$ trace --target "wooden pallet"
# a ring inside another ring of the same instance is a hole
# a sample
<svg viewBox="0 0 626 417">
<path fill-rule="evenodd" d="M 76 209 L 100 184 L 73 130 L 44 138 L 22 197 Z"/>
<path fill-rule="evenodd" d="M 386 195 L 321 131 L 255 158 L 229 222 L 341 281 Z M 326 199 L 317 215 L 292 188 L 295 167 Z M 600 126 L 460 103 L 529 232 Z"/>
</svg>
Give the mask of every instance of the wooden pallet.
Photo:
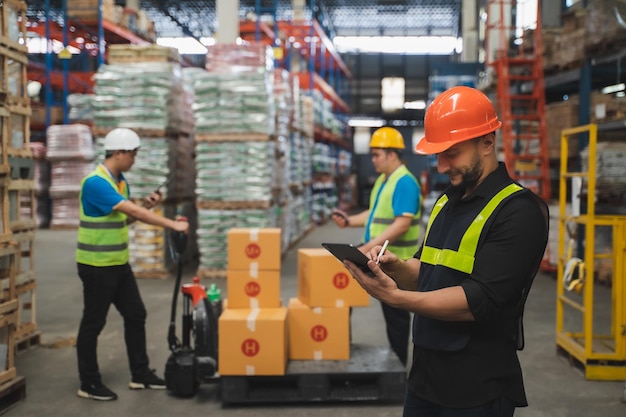
<svg viewBox="0 0 626 417">
<path fill-rule="evenodd" d="M 133 131 L 143 138 L 163 138 L 178 139 L 180 135 L 187 135 L 190 133 L 186 130 L 192 130 L 182 126 L 176 129 L 172 128 L 158 129 L 153 129 L 130 127 Z M 117 127 L 102 127 L 94 126 L 93 131 L 94 137 L 103 137 Z"/>
<path fill-rule="evenodd" d="M 78 228 L 78 224 L 72 225 L 66 224 L 62 224 L 54 225 L 52 224 L 48 227 L 52 230 L 77 230 Z"/>
<path fill-rule="evenodd" d="M 24 332 L 21 334 L 16 334 L 15 339 L 15 349 L 16 353 L 23 352 L 37 346 L 41 346 L 41 332 L 38 330 L 33 330 L 28 332 Z"/>
<path fill-rule="evenodd" d="M 196 142 L 221 142 L 244 141 L 269 141 L 274 139 L 273 135 L 267 133 L 249 132 L 244 132 L 236 133 L 196 133 L 194 138 Z"/>
<path fill-rule="evenodd" d="M 205 279 L 216 278 L 225 279 L 227 275 L 227 271 L 224 269 L 211 269 L 199 268 L 196 273 L 196 275 L 200 278 L 207 278 Z"/>
<path fill-rule="evenodd" d="M 271 207 L 272 203 L 269 201 L 216 201 L 197 201 L 196 204 L 197 209 L 220 210 L 231 210 L 254 209 L 267 209 Z"/>
<path fill-rule="evenodd" d="M 145 45 L 124 45 L 110 45 L 108 57 L 109 64 L 129 64 L 150 62 L 167 63 L 179 63 L 181 59 L 177 49 L 173 48 L 156 45 L 145 46 Z"/>
<path fill-rule="evenodd" d="M 17 376 L 0 385 L 0 414 L 3 414 L 15 406 L 26 397 L 26 382 L 24 377 Z"/>
<path fill-rule="evenodd" d="M 406 370 L 388 347 L 360 346 L 355 344 L 351 349 L 351 360 L 339 361 L 290 361 L 285 376 L 221 376 L 221 399 L 223 404 L 297 403 L 316 402 L 386 402 L 401 403 L 404 399 L 406 380 Z"/>
<path fill-rule="evenodd" d="M 165 269 L 154 269 L 156 270 L 144 271 L 140 271 L 134 272 L 134 274 L 136 278 L 145 279 L 167 279 L 171 275 L 169 271 Z"/>
</svg>

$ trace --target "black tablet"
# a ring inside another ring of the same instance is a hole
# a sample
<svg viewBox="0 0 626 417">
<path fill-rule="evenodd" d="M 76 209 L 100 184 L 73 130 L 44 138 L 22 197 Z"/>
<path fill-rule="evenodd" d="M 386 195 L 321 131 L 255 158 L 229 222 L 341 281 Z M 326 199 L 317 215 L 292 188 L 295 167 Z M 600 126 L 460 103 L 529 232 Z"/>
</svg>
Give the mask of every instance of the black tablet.
<svg viewBox="0 0 626 417">
<path fill-rule="evenodd" d="M 368 259 L 355 245 L 344 243 L 322 243 L 322 246 L 336 257 L 339 261 L 349 260 L 359 267 L 362 271 L 374 277 L 374 275 L 367 265 Z"/>
</svg>

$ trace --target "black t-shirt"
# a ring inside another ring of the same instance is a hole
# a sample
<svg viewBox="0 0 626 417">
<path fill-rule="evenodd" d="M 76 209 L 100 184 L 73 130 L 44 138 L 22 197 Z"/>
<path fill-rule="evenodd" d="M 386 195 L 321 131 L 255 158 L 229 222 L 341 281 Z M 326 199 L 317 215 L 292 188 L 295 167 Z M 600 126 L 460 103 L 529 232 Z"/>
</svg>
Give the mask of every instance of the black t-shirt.
<svg viewBox="0 0 626 417">
<path fill-rule="evenodd" d="M 527 189 L 504 200 L 487 220 L 479 238 L 473 271 L 468 274 L 445 267 L 421 263 L 417 291 L 430 291 L 454 285 L 462 285 L 475 322 L 445 322 L 416 315 L 413 330 L 414 348 L 413 363 L 408 383 L 417 396 L 431 402 L 453 408 L 467 408 L 482 405 L 504 395 L 518 406 L 527 406 L 521 370 L 517 355 L 515 337 L 523 290 L 529 285 L 542 259 L 547 241 L 548 228 L 545 205 Z M 427 246 L 457 250 L 459 248 L 445 246 L 462 234 L 469 224 L 498 191 L 512 182 L 506 171 L 505 165 L 501 163 L 497 170 L 490 174 L 470 196 L 462 198 L 463 190 L 458 187 L 451 187 L 446 191 L 449 201 L 437 216 L 427 236 Z M 414 256 L 419 259 L 422 248 Z"/>
</svg>

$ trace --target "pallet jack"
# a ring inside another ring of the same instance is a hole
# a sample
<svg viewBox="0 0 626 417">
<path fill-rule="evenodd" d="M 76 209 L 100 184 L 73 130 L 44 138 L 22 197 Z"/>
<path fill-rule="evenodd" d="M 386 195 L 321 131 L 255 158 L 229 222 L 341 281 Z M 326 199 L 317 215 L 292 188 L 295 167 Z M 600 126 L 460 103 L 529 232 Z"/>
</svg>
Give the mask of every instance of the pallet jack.
<svg viewBox="0 0 626 417">
<path fill-rule="evenodd" d="M 167 340 L 171 353 L 166 363 L 164 374 L 167 390 L 179 397 L 191 397 L 195 395 L 200 384 L 207 382 L 214 382 L 218 380 L 217 369 L 217 316 L 220 312 L 215 312 L 208 298 L 206 288 L 199 283 L 199 279 L 195 276 L 192 283 L 181 285 L 183 265 L 181 256 L 185 251 L 187 243 L 187 234 L 180 232 L 172 232 L 168 235 L 170 254 L 177 266 L 176 279 L 171 307 L 171 314 Z M 182 329 L 182 343 L 176 338 L 176 311 L 179 289 L 183 296 Z"/>
<path fill-rule="evenodd" d="M 178 397 L 194 397 L 201 383 L 220 383 L 220 399 L 224 405 L 238 404 L 361 401 L 380 401 L 397 402 L 402 401 L 405 390 L 406 369 L 390 351 L 388 347 L 362 346 L 351 346 L 351 360 L 320 361 L 302 360 L 290 361 L 284 376 L 256 376 L 240 375 L 220 376 L 217 372 L 218 309 L 214 309 L 205 287 L 195 277 L 192 283 L 181 285 L 182 273 L 181 255 L 186 249 L 187 236 L 181 232 L 168 234 L 170 253 L 177 266 L 176 281 L 172 299 L 171 316 L 168 334 L 168 343 L 171 353 L 166 363 L 164 373 L 167 391 Z M 177 340 L 175 323 L 178 291 L 183 293 L 182 343 Z"/>
</svg>

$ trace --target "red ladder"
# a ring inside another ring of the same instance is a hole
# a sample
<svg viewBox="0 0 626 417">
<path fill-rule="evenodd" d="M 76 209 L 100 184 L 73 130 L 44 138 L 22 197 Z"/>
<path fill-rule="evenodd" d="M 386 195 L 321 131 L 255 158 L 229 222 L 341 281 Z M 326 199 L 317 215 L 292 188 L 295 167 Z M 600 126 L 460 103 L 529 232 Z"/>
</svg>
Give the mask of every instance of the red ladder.
<svg viewBox="0 0 626 417">
<path fill-rule="evenodd" d="M 496 51 L 491 54 L 487 47 L 486 64 L 493 67 L 497 79 L 496 98 L 496 105 L 503 124 L 501 131 L 502 137 L 504 160 L 510 175 L 521 184 L 532 190 L 546 201 L 551 198 L 548 144 L 545 110 L 545 97 L 543 63 L 543 48 L 541 32 L 540 0 L 527 0 L 537 2 L 537 11 L 536 26 L 533 32 L 526 32 L 532 34 L 532 45 L 522 35 L 518 46 L 509 47 L 513 33 L 522 29 L 515 22 L 511 22 L 511 10 L 524 2 L 523 0 L 487 0 L 486 46 L 489 46 L 489 41 L 497 36 L 498 43 Z"/>
</svg>

